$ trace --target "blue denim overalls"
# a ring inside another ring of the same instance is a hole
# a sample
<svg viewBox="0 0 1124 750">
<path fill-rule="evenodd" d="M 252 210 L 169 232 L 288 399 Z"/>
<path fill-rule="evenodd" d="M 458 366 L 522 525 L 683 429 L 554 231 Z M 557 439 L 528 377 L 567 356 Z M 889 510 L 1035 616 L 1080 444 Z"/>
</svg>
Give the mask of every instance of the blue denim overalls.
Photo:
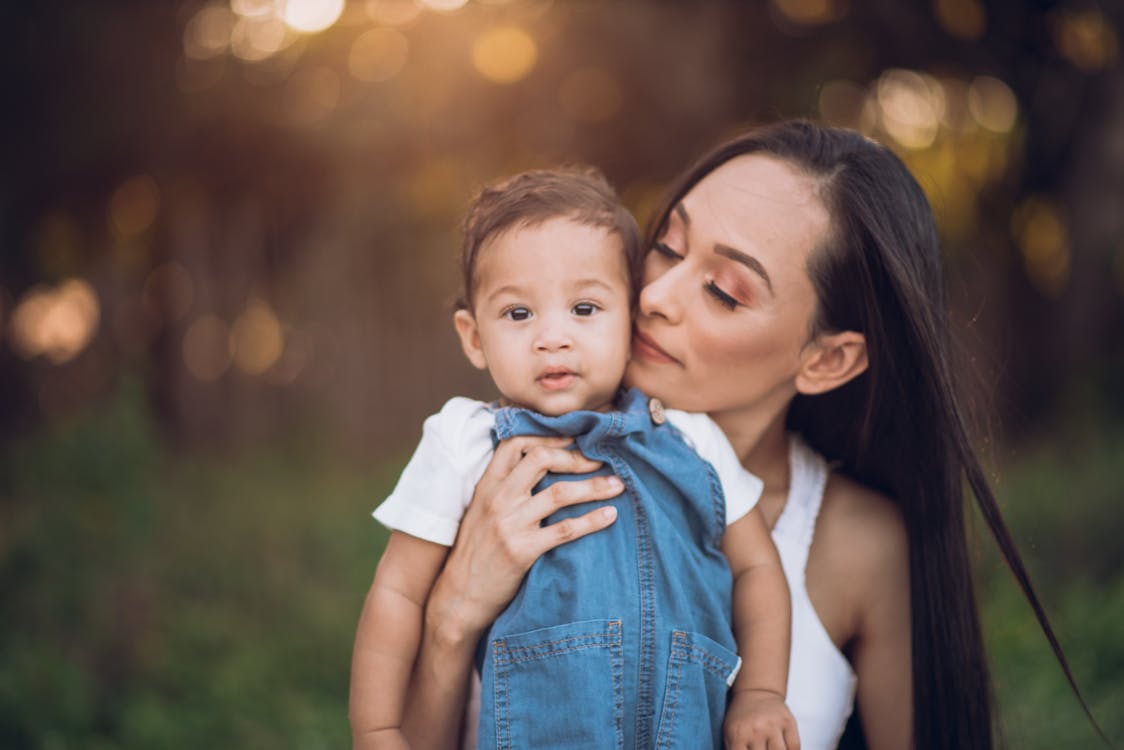
<svg viewBox="0 0 1124 750">
<path fill-rule="evenodd" d="M 550 418 L 521 408 L 500 408 L 496 413 L 495 436 L 499 441 L 517 435 L 572 435 L 582 454 L 605 463 L 596 474 L 614 473 L 624 481 L 627 490 L 612 500 L 563 509 L 547 519 L 548 523 L 587 512 L 597 505 L 611 503 L 618 509 L 618 520 L 606 529 L 549 551 L 533 565 L 516 596 L 482 640 L 477 654 L 482 682 L 478 748 L 720 748 L 727 691 L 740 662 L 731 630 L 731 573 L 718 545 L 725 528 L 725 501 L 714 467 L 699 457 L 642 393 L 633 388 L 619 399 L 619 411 L 604 413 L 581 411 Z M 536 490 L 558 481 L 582 477 L 547 475 Z"/>
</svg>

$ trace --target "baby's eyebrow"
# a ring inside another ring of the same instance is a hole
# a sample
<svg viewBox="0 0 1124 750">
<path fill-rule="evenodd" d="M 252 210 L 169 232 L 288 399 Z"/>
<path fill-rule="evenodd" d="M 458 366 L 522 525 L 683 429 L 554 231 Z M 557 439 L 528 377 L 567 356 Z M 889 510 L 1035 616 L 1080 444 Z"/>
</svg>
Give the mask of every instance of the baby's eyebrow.
<svg viewBox="0 0 1124 750">
<path fill-rule="evenodd" d="M 486 301 L 490 301 L 505 294 L 510 294 L 518 296 L 523 292 L 522 287 L 508 284 L 510 285 L 505 285 L 491 291 L 484 300 Z"/>
<path fill-rule="evenodd" d="M 608 282 L 596 277 L 591 277 L 584 279 L 579 279 L 574 283 L 574 287 L 583 289 L 592 286 L 600 287 L 610 292 L 613 288 Z"/>
</svg>

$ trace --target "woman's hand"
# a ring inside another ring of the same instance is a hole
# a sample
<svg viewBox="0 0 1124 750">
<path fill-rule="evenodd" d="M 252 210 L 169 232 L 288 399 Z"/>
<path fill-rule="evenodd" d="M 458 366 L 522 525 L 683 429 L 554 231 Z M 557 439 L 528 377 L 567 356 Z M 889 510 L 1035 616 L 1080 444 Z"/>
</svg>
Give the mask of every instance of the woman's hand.
<svg viewBox="0 0 1124 750">
<path fill-rule="evenodd" d="M 579 516 L 542 527 L 539 522 L 561 507 L 618 496 L 624 484 L 615 476 L 600 476 L 582 480 L 558 482 L 534 495 L 532 490 L 548 471 L 558 473 L 587 473 L 601 465 L 566 447 L 573 441 L 565 437 L 517 437 L 502 442 L 478 484 L 444 568 L 431 593 L 427 609 L 427 624 L 454 641 L 475 640 L 514 596 L 526 572 L 545 551 L 609 526 L 616 518 L 616 509 L 606 505 Z"/>
</svg>

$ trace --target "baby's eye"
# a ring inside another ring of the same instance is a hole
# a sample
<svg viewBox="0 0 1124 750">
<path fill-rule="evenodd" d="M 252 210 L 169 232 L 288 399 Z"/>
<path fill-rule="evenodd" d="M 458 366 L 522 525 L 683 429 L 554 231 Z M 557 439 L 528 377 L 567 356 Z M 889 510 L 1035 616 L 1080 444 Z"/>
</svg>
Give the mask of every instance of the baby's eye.
<svg viewBox="0 0 1124 750">
<path fill-rule="evenodd" d="M 528 308 L 520 306 L 514 306 L 504 311 L 503 316 L 506 318 L 516 322 L 528 320 L 532 315 L 531 311 Z"/>
<path fill-rule="evenodd" d="M 596 304 L 589 302 L 580 302 L 573 306 L 572 313 L 578 316 L 592 316 L 598 309 Z"/>
</svg>

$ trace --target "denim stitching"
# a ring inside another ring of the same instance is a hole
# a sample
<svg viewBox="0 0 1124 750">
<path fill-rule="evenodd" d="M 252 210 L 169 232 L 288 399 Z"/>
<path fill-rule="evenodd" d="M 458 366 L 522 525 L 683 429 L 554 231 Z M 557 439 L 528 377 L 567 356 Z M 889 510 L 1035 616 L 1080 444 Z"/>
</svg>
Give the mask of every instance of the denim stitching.
<svg viewBox="0 0 1124 750">
<path fill-rule="evenodd" d="M 522 651 L 534 651 L 534 653 L 518 656 L 513 656 L 501 659 L 498 654 L 495 659 L 496 665 L 507 665 L 532 661 L 551 656 L 596 648 L 611 648 L 620 645 L 618 640 L 575 645 L 564 648 L 559 648 L 549 651 L 539 651 L 532 649 L 518 649 Z"/>
<path fill-rule="evenodd" d="M 633 476 L 629 467 L 612 452 L 606 452 L 617 476 L 622 479 L 633 503 L 636 519 L 636 535 L 640 601 L 639 676 L 637 690 L 636 743 L 640 748 L 650 743 L 650 723 L 654 716 L 653 696 L 650 684 L 655 638 L 655 616 L 653 579 L 647 514 L 635 489 Z"/>
<path fill-rule="evenodd" d="M 623 648 L 621 636 L 621 621 L 611 621 L 608 632 L 618 636 L 610 652 L 611 658 L 613 687 L 614 693 L 614 724 L 617 750 L 624 750 L 624 732 L 623 659 Z"/>
<path fill-rule="evenodd" d="M 620 619 L 606 622 L 605 632 L 571 636 L 524 647 L 508 647 L 504 639 L 492 640 L 494 662 L 497 668 L 495 672 L 494 698 L 497 710 L 495 718 L 497 750 L 511 750 L 513 741 L 510 713 L 509 677 L 508 670 L 497 667 L 533 661 L 541 657 L 596 648 L 605 648 L 609 649 L 611 677 L 614 695 L 614 723 L 617 750 L 624 750 L 623 723 L 623 651 Z M 537 646 L 558 644 L 579 640 L 596 641 L 519 658 L 511 657 L 512 652 L 535 650 Z"/>
<path fill-rule="evenodd" d="M 496 730 L 497 750 L 506 750 L 511 746 L 508 685 L 506 673 L 496 670 L 494 688 L 494 700 L 496 704 L 495 726 Z M 502 649 L 502 643 L 497 647 Z"/>
<path fill-rule="evenodd" d="M 669 662 L 669 667 L 664 709 L 659 724 L 659 733 L 657 737 L 657 748 L 669 748 L 674 725 L 679 695 L 679 686 L 682 669 L 682 660 L 676 657 L 674 651 Z M 673 642 L 683 635 L 678 631 L 673 634 Z"/>
<path fill-rule="evenodd" d="M 716 469 L 707 461 L 707 474 L 715 520 L 716 541 L 720 546 L 722 536 L 726 527 L 726 500 Z"/>
</svg>

